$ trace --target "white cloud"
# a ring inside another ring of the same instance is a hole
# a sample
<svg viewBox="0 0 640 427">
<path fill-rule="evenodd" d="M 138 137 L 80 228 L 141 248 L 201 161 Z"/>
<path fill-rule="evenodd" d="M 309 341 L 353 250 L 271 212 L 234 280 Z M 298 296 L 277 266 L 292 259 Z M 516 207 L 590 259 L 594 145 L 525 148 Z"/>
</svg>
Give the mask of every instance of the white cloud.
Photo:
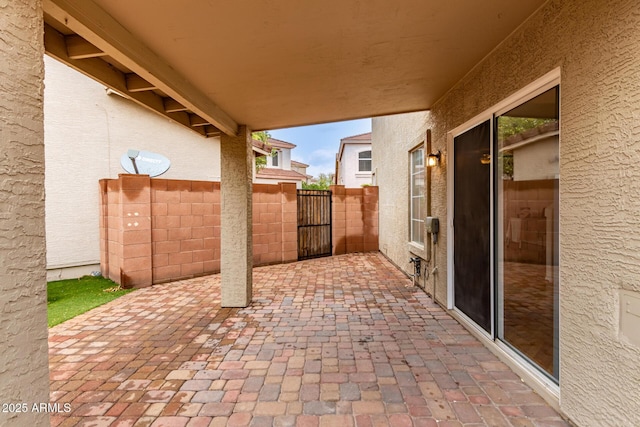
<svg viewBox="0 0 640 427">
<path fill-rule="evenodd" d="M 304 157 L 308 158 L 303 162 L 310 165 L 307 169 L 307 173 L 317 178 L 320 173 L 324 173 L 326 174 L 335 172 L 335 160 L 336 152 L 325 149 L 316 149 L 310 154 Z"/>
</svg>

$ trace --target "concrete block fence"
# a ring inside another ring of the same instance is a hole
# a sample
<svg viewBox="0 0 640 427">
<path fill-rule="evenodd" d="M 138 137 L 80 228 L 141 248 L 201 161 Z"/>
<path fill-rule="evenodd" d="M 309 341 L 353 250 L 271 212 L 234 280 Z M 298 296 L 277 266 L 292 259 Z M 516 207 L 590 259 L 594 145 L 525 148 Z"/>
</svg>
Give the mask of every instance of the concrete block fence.
<svg viewBox="0 0 640 427">
<path fill-rule="evenodd" d="M 346 188 L 341 185 L 331 186 L 332 194 L 332 224 L 333 234 L 332 238 L 334 255 L 358 252 L 365 252 L 378 251 L 378 187 L 370 186 L 359 188 Z"/>
<path fill-rule="evenodd" d="M 220 272 L 221 243 L 220 238 L 220 182 L 154 179 L 146 175 L 120 174 L 118 179 L 100 179 L 101 203 L 100 233 L 101 237 L 101 270 L 103 275 L 126 287 L 144 287 L 154 284 Z M 276 185 L 253 184 L 253 253 L 255 266 L 297 261 L 297 191 L 294 183 L 281 183 Z M 333 186 L 333 253 L 338 254 L 378 250 L 377 187 L 346 189 L 342 186 Z"/>
</svg>

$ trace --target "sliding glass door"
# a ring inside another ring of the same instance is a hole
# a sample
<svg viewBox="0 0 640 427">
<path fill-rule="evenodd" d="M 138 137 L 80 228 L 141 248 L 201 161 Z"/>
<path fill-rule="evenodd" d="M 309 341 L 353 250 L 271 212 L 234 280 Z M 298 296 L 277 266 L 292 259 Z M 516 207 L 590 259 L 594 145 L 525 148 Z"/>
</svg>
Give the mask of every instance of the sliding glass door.
<svg viewBox="0 0 640 427">
<path fill-rule="evenodd" d="M 536 88 L 514 95 L 513 101 L 506 100 L 482 121 L 463 125 L 460 132 L 453 135 L 451 178 L 453 190 L 451 203 L 453 217 L 451 242 L 453 246 L 451 272 L 452 284 L 450 289 L 454 308 L 486 332 L 493 339 L 505 345 L 550 379 L 559 382 L 559 132 L 560 126 L 558 77 L 551 78 Z"/>
<path fill-rule="evenodd" d="M 558 380 L 558 342 L 559 190 L 559 88 L 556 86 L 523 103 L 497 115 L 495 119 L 495 139 L 494 158 L 496 206 L 496 262 L 498 338 L 506 343 L 554 379 Z"/>
</svg>

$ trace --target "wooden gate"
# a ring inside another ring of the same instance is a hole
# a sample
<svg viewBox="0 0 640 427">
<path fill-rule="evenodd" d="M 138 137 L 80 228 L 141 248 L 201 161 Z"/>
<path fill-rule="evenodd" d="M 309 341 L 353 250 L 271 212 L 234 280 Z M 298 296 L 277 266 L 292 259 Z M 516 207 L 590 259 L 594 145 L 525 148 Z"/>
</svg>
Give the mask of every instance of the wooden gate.
<svg viewBox="0 0 640 427">
<path fill-rule="evenodd" d="M 331 191 L 319 190 L 297 190 L 298 220 L 298 258 L 299 260 L 332 255 L 332 234 L 331 211 Z"/>
</svg>

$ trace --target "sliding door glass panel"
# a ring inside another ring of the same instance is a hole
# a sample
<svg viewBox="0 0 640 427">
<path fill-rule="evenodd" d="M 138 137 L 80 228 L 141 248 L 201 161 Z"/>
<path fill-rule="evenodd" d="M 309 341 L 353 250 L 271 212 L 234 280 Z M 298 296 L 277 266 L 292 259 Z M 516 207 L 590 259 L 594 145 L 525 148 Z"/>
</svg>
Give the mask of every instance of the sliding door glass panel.
<svg viewBox="0 0 640 427">
<path fill-rule="evenodd" d="M 559 229 L 559 120 L 558 87 L 555 87 L 495 118 L 495 130 L 497 145 L 495 152 L 496 188 L 496 250 L 498 297 L 498 337 L 526 357 L 554 379 L 558 380 L 558 303 Z"/>
<path fill-rule="evenodd" d="M 491 333 L 491 315 L 490 254 L 491 237 L 490 200 L 490 164 L 481 160 L 489 155 L 491 140 L 491 121 L 487 121 L 454 138 L 454 301 L 454 306 L 486 331 Z"/>
</svg>

